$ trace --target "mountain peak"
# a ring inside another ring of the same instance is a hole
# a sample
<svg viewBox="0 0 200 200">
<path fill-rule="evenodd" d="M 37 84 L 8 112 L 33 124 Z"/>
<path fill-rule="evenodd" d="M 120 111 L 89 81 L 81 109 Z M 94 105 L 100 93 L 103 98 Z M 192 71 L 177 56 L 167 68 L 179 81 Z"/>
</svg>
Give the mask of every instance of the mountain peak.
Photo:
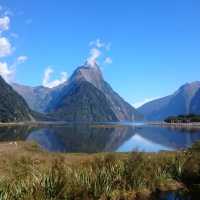
<svg viewBox="0 0 200 200">
<path fill-rule="evenodd" d="M 91 63 L 87 61 L 86 60 L 83 66 L 84 67 L 97 68 L 99 68 L 98 64 L 95 62 L 96 63 Z"/>
<path fill-rule="evenodd" d="M 198 89 L 199 91 L 200 85 L 200 81 L 194 81 L 196 82 L 187 83 L 181 86 L 174 94 L 183 93 L 187 94 L 187 96 L 190 96 L 192 98 L 197 91 Z"/>
<path fill-rule="evenodd" d="M 100 68 L 97 63 L 91 64 L 90 62 L 86 62 L 77 68 L 69 79 L 64 83 L 54 88 L 46 93 L 42 90 L 38 90 L 35 92 L 24 92 L 22 96 L 26 99 L 32 109 L 35 110 L 47 113 L 55 117 L 56 115 L 59 119 L 66 120 L 71 120 L 78 121 L 87 120 L 91 121 L 104 120 L 108 121 L 129 120 L 141 119 L 142 117 L 134 108 L 120 97 L 111 87 L 104 79 Z"/>
<path fill-rule="evenodd" d="M 186 83 L 179 88 L 180 90 L 183 89 L 192 89 L 199 88 L 200 86 L 200 81 L 195 81 L 193 82 L 192 82 L 188 83 L 190 82 Z"/>
<path fill-rule="evenodd" d="M 85 62 L 85 64 L 81 66 L 80 66 L 75 70 L 70 79 L 70 82 L 79 81 L 83 81 L 81 80 L 87 81 L 91 83 L 98 88 L 99 88 L 101 83 L 102 83 L 103 78 L 102 73 L 99 66 L 97 64 L 93 65 L 87 62 Z"/>
</svg>

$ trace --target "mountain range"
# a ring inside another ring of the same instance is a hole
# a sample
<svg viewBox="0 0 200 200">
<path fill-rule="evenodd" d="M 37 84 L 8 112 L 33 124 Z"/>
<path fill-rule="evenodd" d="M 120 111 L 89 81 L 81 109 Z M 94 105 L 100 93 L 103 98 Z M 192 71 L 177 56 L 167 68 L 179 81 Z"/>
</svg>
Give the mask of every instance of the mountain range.
<svg viewBox="0 0 200 200">
<path fill-rule="evenodd" d="M 85 64 L 77 68 L 72 75 L 67 81 L 60 85 L 51 89 L 42 86 L 34 87 L 25 86 L 14 83 L 12 85 L 13 89 L 17 91 L 26 101 L 31 109 L 37 112 L 40 112 L 48 116 L 58 120 L 69 121 L 87 122 L 96 121 L 130 121 L 142 119 L 142 115 L 134 108 L 120 97 L 103 78 L 103 76 L 99 67 L 97 64 L 93 65 L 86 63 Z"/>
<path fill-rule="evenodd" d="M 185 84 L 172 94 L 152 101 L 145 104 L 137 109 L 134 108 L 115 92 L 109 84 L 104 79 L 98 64 L 92 65 L 86 63 L 76 69 L 68 80 L 54 88 L 49 88 L 41 86 L 34 87 L 26 86 L 15 83 L 8 85 L 0 76 L 0 89 L 1 93 L 0 100 L 0 122 L 7 122 L 29 121 L 40 120 L 55 120 L 73 122 L 94 122 L 127 121 L 142 120 L 144 115 L 145 120 L 163 120 L 170 116 L 193 114 L 200 114 L 200 81 Z"/>
<path fill-rule="evenodd" d="M 163 120 L 168 117 L 171 116 L 183 115 L 192 114 L 200 114 L 200 81 L 195 81 L 197 82 L 187 83 L 182 86 L 176 91 L 172 94 L 165 97 L 154 100 L 145 104 L 137 109 L 140 113 L 144 115 L 147 120 Z"/>
</svg>

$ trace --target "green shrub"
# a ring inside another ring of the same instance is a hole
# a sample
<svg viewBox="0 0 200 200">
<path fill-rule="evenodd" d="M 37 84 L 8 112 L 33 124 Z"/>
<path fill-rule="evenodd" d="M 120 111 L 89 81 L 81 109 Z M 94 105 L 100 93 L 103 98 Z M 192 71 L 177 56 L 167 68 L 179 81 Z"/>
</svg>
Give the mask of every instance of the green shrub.
<svg viewBox="0 0 200 200">
<path fill-rule="evenodd" d="M 191 152 L 200 152 L 200 140 L 198 141 L 191 146 L 193 147 L 189 148 L 190 153 Z"/>
</svg>

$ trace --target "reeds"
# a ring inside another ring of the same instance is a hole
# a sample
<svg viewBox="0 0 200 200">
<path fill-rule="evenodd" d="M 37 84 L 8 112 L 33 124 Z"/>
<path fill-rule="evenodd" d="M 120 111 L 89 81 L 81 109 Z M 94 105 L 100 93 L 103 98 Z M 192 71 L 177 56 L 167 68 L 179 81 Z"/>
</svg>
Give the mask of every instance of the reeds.
<svg viewBox="0 0 200 200">
<path fill-rule="evenodd" d="M 58 154 L 56 159 L 55 157 L 50 166 L 46 167 L 34 165 L 34 160 L 30 157 L 22 157 L 12 161 L 9 170 L 9 175 L 1 176 L 0 181 L 0 200 L 69 200 L 82 199 L 86 200 L 92 199 L 109 200 L 138 199 L 137 195 L 143 193 L 147 194 L 157 190 L 161 187 L 169 187 L 170 184 L 178 182 L 191 183 L 192 180 L 196 184 L 200 184 L 200 166 L 199 151 L 196 152 L 197 146 L 196 144 L 194 154 L 191 150 L 186 152 L 162 153 L 155 154 L 134 152 L 126 156 L 122 156 L 119 154 L 102 154 L 94 156 L 94 158 L 89 160 L 86 162 L 80 162 L 70 165 L 65 163 L 62 156 Z"/>
</svg>

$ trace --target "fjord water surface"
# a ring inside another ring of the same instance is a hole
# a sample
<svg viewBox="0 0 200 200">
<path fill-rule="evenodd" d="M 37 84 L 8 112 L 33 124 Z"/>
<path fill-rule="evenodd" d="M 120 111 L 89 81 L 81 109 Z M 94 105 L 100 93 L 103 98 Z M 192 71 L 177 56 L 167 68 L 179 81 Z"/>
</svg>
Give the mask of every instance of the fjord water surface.
<svg viewBox="0 0 200 200">
<path fill-rule="evenodd" d="M 39 127 L 22 126 L 10 127 L 0 127 L 0 141 L 35 141 L 44 149 L 53 152 L 84 152 L 88 153 L 101 152 L 128 152 L 136 150 L 138 151 L 155 152 L 182 149 L 189 147 L 196 141 L 200 139 L 200 130 L 196 129 L 182 129 L 166 128 L 141 124 L 122 123 L 118 124 L 103 124 L 99 125 L 93 124 L 81 124 L 55 125 Z"/>
</svg>

